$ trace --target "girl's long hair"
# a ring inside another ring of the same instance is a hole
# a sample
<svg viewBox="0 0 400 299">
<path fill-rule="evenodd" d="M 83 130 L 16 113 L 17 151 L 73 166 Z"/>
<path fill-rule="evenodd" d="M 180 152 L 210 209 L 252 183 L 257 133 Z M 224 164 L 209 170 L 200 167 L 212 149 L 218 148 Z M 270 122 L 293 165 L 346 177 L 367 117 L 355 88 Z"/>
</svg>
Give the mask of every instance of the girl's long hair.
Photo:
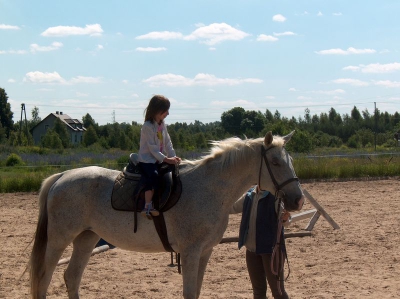
<svg viewBox="0 0 400 299">
<path fill-rule="evenodd" d="M 144 111 L 145 115 L 145 121 L 149 121 L 153 122 L 155 118 L 156 115 L 161 112 L 162 113 L 169 110 L 170 106 L 170 101 L 165 96 L 159 95 L 154 95 L 150 100 L 148 105 Z"/>
</svg>

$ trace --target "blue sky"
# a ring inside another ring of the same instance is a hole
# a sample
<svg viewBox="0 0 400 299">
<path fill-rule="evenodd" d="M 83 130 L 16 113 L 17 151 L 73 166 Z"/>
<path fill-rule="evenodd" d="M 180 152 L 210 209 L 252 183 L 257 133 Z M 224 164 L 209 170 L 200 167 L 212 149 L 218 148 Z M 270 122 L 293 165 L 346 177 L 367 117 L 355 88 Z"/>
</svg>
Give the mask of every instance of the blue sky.
<svg viewBox="0 0 400 299">
<path fill-rule="evenodd" d="M 206 123 L 220 120 L 221 113 L 239 105 L 247 110 L 278 110 L 284 117 L 303 116 L 306 108 L 310 109 L 312 115 L 327 112 L 333 107 L 341 114 L 349 113 L 354 106 L 373 113 L 375 101 L 378 109 L 392 113 L 400 110 L 400 20 L 398 16 L 400 1 L 390 0 L 334 0 L 299 0 L 253 1 L 249 0 L 135 1 L 98 1 L 0 0 L 0 86 L 6 90 L 14 115 L 14 121 L 18 121 L 21 113 L 21 103 L 25 103 L 28 119 L 34 106 L 38 107 L 42 118 L 57 110 L 80 120 L 87 112 L 100 124 L 111 123 L 113 119 L 118 122 L 143 122 L 143 110 L 153 94 L 163 94 L 171 100 L 171 108 L 167 123 L 200 121 Z"/>
</svg>

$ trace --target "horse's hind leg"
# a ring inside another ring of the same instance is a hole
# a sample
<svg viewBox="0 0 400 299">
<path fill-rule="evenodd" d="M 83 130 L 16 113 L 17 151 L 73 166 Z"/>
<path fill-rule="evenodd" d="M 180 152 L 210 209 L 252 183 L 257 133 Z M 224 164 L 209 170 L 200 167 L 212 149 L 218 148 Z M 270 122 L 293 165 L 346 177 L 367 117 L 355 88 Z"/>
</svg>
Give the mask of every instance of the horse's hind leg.
<svg viewBox="0 0 400 299">
<path fill-rule="evenodd" d="M 68 266 L 64 274 L 64 278 L 67 288 L 69 299 L 79 299 L 79 288 L 82 276 L 85 268 L 88 262 L 92 252 L 96 244 L 100 238 L 97 234 L 91 231 L 84 231 L 74 239 L 73 244 L 73 252 Z"/>
<path fill-rule="evenodd" d="M 38 286 L 37 293 L 37 298 L 46 298 L 46 294 L 47 290 L 52 278 L 53 273 L 62 254 L 65 249 L 68 245 L 69 242 L 61 242 L 53 243 L 50 239 L 47 245 L 44 260 L 44 270 L 43 275 L 40 279 Z"/>
</svg>

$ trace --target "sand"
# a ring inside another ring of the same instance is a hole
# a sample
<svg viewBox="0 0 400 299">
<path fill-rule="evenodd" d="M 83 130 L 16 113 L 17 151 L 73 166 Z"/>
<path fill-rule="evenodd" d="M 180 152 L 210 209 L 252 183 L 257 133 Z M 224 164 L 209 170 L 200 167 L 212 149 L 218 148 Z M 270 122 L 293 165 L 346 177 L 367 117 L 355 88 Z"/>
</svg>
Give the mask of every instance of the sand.
<svg viewBox="0 0 400 299">
<path fill-rule="evenodd" d="M 290 276 L 286 283 L 286 289 L 291 298 L 400 298 L 400 216 L 400 182 L 397 178 L 385 180 L 307 183 L 302 186 L 318 201 L 340 227 L 337 231 L 321 216 L 315 225 L 311 237 L 286 239 L 289 258 Z M 116 248 L 91 257 L 83 277 L 80 290 L 81 298 L 91 299 L 106 298 L 182 298 L 182 279 L 176 268 L 168 266 L 171 262 L 169 253 L 145 254 L 126 251 Z M 0 194 L 0 298 L 29 298 L 29 280 L 26 274 L 19 280 L 29 258 L 31 243 L 37 219 L 37 193 Z M 245 249 L 237 250 L 237 243 L 225 243 L 215 247 L 207 268 L 200 298 L 252 298 L 252 291 L 245 263 Z M 62 277 L 67 265 L 62 265 L 57 267 L 48 291 L 48 298 L 67 298 L 65 285 Z M 229 226 L 224 237 L 237 237 L 240 215 L 231 215 Z M 287 231 L 296 233 L 306 227 L 309 220 L 305 219 L 292 224 Z M 72 251 L 69 246 L 62 257 L 68 257 Z M 307 202 L 303 210 L 312 209 L 311 203 Z"/>
</svg>

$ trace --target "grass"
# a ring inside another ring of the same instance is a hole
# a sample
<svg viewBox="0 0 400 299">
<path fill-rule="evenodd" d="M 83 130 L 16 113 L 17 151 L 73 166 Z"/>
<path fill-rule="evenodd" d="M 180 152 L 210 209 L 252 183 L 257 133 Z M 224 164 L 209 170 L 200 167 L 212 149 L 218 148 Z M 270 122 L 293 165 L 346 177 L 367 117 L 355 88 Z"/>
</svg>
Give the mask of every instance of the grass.
<svg viewBox="0 0 400 299">
<path fill-rule="evenodd" d="M 302 179 L 314 179 L 318 180 L 329 179 L 346 179 L 372 177 L 379 177 L 400 176 L 400 156 L 393 156 L 383 155 L 381 156 L 375 156 L 371 158 L 370 156 L 348 157 L 316 157 L 310 158 L 304 157 L 298 158 L 294 160 L 294 167 L 299 178 Z"/>
<path fill-rule="evenodd" d="M 7 167 L 5 162 L 8 155 L 0 154 L 0 193 L 38 191 L 42 181 L 50 175 L 70 169 L 93 165 L 99 166 L 111 169 L 122 170 L 128 161 L 129 153 L 116 150 L 110 150 L 106 152 L 70 151 L 60 154 L 53 152 L 39 153 L 36 151 L 21 151 L 18 153 L 22 159 L 22 164 Z M 324 151 L 320 150 L 312 155 L 293 155 L 296 173 L 300 180 L 307 180 L 311 179 L 318 180 L 341 179 L 376 177 L 385 177 L 400 176 L 400 156 L 396 148 L 393 153 L 386 151 L 382 151 L 378 154 L 370 151 L 353 151 L 337 149 L 334 151 Z M 180 157 L 190 158 L 197 158 L 199 153 L 192 152 L 190 153 L 179 153 Z"/>
</svg>

